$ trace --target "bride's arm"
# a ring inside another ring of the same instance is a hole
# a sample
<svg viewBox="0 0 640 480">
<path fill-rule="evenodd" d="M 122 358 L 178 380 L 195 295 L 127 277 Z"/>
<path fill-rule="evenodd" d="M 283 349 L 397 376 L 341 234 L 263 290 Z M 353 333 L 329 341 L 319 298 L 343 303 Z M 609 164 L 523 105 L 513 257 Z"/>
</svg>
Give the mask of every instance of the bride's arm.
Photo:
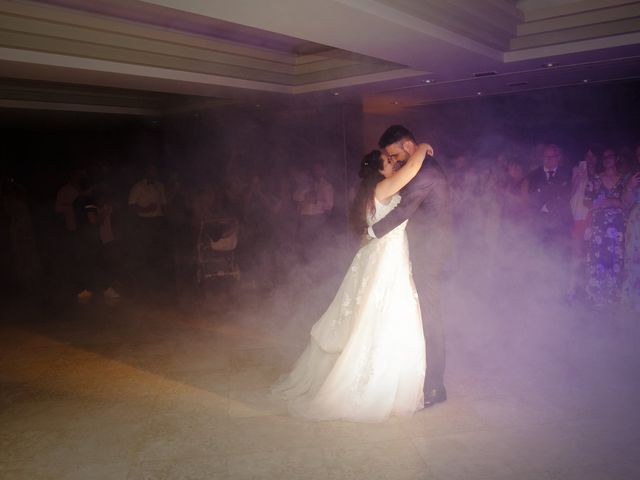
<svg viewBox="0 0 640 480">
<path fill-rule="evenodd" d="M 428 152 L 431 147 L 427 144 L 420 144 L 414 154 L 410 156 L 406 163 L 398 170 L 388 177 L 378 183 L 375 189 L 375 197 L 380 201 L 384 201 L 399 191 L 411 181 L 419 171 Z"/>
</svg>

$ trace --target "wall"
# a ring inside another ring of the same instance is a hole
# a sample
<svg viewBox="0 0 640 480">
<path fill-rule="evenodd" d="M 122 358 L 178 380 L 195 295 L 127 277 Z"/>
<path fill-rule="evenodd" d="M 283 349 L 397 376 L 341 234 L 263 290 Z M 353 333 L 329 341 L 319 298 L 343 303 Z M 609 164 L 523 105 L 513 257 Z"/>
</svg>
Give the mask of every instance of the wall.
<svg viewBox="0 0 640 480">
<path fill-rule="evenodd" d="M 574 160 L 581 157 L 585 146 L 594 141 L 616 147 L 632 146 L 640 141 L 640 82 L 623 84 L 591 85 L 544 90 L 514 95 L 464 100 L 409 109 L 399 109 L 394 113 L 382 115 L 366 114 L 363 121 L 363 143 L 366 148 L 374 148 L 380 135 L 389 124 L 402 123 L 413 131 L 419 141 L 428 141 L 445 157 L 453 156 L 466 150 L 479 151 L 492 151 L 509 141 L 526 146 L 531 146 L 541 142 L 557 143 L 566 149 Z"/>
<path fill-rule="evenodd" d="M 347 209 L 348 193 L 357 173 L 362 152 L 362 113 L 359 105 L 333 105 L 324 107 L 272 108 L 243 109 L 228 107 L 164 120 L 164 156 L 180 168 L 181 157 L 183 170 L 203 181 L 207 179 L 215 182 L 230 174 L 250 175 L 257 172 L 266 183 L 273 183 L 293 165 L 310 168 L 317 162 L 327 166 L 328 174 L 336 192 L 336 215 L 345 216 Z"/>
</svg>

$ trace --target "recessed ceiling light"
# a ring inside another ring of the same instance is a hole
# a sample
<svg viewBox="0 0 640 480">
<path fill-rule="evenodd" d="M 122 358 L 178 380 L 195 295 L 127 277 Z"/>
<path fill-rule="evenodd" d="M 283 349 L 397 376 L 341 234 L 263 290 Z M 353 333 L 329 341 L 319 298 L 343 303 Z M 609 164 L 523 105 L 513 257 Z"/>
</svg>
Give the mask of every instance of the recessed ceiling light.
<svg viewBox="0 0 640 480">
<path fill-rule="evenodd" d="M 428 84 L 434 83 L 436 81 L 433 79 L 426 79 L 422 81 L 425 83 Z"/>
<path fill-rule="evenodd" d="M 340 94 L 339 92 L 332 92 L 332 95 L 337 96 L 341 95 Z"/>
<path fill-rule="evenodd" d="M 582 83 L 588 83 L 592 80 L 588 79 L 584 79 L 583 78 Z"/>
<path fill-rule="evenodd" d="M 547 62 L 542 65 L 542 67 L 548 68 L 558 66 L 559 64 L 560 63 L 551 62 Z"/>
<path fill-rule="evenodd" d="M 392 103 L 393 105 L 397 105 L 400 103 L 397 101 L 393 101 Z"/>
<path fill-rule="evenodd" d="M 479 92 L 475 92 L 477 93 L 475 94 L 479 96 L 484 94 L 483 93 L 482 91 L 477 91 Z"/>
</svg>

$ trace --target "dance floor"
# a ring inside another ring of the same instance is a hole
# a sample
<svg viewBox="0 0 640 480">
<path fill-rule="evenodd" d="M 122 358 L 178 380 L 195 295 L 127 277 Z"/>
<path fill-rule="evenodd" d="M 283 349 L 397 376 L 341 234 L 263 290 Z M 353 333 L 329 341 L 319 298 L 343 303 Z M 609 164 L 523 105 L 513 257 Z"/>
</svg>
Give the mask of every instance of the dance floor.
<svg viewBox="0 0 640 480">
<path fill-rule="evenodd" d="M 230 310 L 214 304 L 195 313 L 144 303 L 129 303 L 110 309 L 103 306 L 77 306 L 54 316 L 35 309 L 5 310 L 0 331 L 0 477 L 4 479 L 111 479 L 432 479 L 640 479 L 640 427 L 638 326 L 621 321 L 609 328 L 607 319 L 570 317 L 549 319 L 562 334 L 550 339 L 531 321 L 513 318 L 513 324 L 457 323 L 455 314 L 449 325 L 447 383 L 450 400 L 409 418 L 394 418 L 382 424 L 358 424 L 340 421 L 315 423 L 289 417 L 281 405 L 267 398 L 267 389 L 303 348 L 310 321 L 292 328 L 278 324 L 279 311 L 273 305 L 238 301 Z"/>
</svg>

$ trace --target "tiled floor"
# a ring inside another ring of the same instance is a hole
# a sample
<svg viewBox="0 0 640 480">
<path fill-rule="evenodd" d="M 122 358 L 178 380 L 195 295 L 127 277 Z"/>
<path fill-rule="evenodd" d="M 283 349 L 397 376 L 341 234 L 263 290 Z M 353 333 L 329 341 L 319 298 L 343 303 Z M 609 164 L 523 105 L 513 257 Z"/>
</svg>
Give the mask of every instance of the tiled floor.
<svg viewBox="0 0 640 480">
<path fill-rule="evenodd" d="M 310 319 L 293 329 L 278 324 L 282 313 L 266 302 L 237 302 L 233 310 L 211 308 L 192 313 L 140 304 L 123 305 L 113 310 L 91 305 L 53 316 L 37 310 L 6 311 L 0 330 L 0 477 L 4 479 L 89 479 L 93 480 L 186 479 L 529 479 L 640 479 L 640 440 L 638 327 L 622 322 L 609 330 L 594 315 L 583 321 L 576 313 L 552 320 L 560 334 L 549 340 L 532 319 L 517 328 L 503 324 L 468 325 L 458 318 L 449 325 L 448 401 L 407 419 L 393 419 L 381 424 L 357 424 L 345 422 L 314 423 L 290 418 L 279 404 L 267 399 L 267 389 L 303 347 Z"/>
</svg>

